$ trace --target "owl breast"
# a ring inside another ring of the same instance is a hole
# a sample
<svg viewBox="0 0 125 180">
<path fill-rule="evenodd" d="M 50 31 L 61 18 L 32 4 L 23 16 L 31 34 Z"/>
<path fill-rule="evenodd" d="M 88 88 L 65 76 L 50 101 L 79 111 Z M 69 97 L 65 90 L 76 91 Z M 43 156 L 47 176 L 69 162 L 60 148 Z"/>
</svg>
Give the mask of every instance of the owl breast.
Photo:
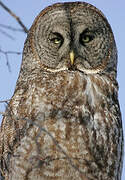
<svg viewBox="0 0 125 180">
<path fill-rule="evenodd" d="M 97 74 L 95 75 L 85 75 L 79 72 L 59 72 L 58 75 L 49 73 L 49 75 L 46 73 L 43 74 L 42 78 L 38 76 L 34 82 L 30 83 L 24 96 L 29 97 L 27 102 L 23 97 L 24 101 L 20 102 L 18 113 L 21 118 L 23 110 L 23 116 L 28 113 L 28 120 L 26 117 L 25 119 L 29 125 L 28 127 L 27 134 L 21 141 L 20 146 L 18 147 L 14 157 L 15 159 L 12 158 L 12 166 L 15 170 L 12 172 L 17 172 L 16 175 L 12 175 L 13 179 L 18 177 L 20 173 L 31 179 L 61 179 L 96 180 L 96 179 L 103 180 L 113 179 L 116 173 L 119 169 L 116 162 L 119 160 L 118 149 L 121 150 L 121 143 L 118 137 L 119 137 L 120 130 L 118 131 L 120 124 L 119 120 L 116 116 L 116 112 L 119 110 L 117 105 L 114 105 L 114 94 L 116 90 L 114 86 L 107 77 L 103 78 Z M 21 169 L 17 168 L 22 164 Z M 114 155 L 115 159 L 111 159 Z M 37 164 L 35 163 L 37 158 Z M 28 90 L 30 87 L 31 91 Z"/>
</svg>

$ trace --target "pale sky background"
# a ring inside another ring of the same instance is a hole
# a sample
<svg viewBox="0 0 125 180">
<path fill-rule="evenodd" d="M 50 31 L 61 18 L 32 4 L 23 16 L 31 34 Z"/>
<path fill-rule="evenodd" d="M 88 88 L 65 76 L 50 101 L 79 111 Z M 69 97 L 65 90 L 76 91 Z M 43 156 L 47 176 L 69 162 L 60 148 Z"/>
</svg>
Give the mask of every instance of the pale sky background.
<svg viewBox="0 0 125 180">
<path fill-rule="evenodd" d="M 125 0 L 86 0 L 84 1 L 94 5 L 98 8 L 104 13 L 108 20 L 113 30 L 118 50 L 118 77 L 117 77 L 119 85 L 119 99 L 122 113 L 123 127 L 125 131 L 125 74 L 125 60 L 124 56 L 125 48 Z M 19 72 L 22 57 L 20 56 L 22 55 L 9 55 L 9 61 L 11 69 L 11 72 L 8 71 L 8 68 L 6 64 L 6 59 L 4 55 L 0 53 L 0 101 L 3 100 L 10 99 L 13 94 L 15 87 L 16 82 Z M 24 23 L 29 29 L 33 21 L 40 11 L 47 6 L 57 2 L 64 2 L 65 1 L 54 0 L 20 0 L 22 1 L 16 0 L 3 0 L 2 2 L 8 6 L 17 16 L 19 16 Z M 25 39 L 26 39 L 26 34 L 22 32 L 15 32 L 8 30 L 5 29 L 0 26 L 0 48 L 4 51 L 17 51 L 22 52 Z M 0 7 L 0 24 L 8 25 L 12 26 L 16 28 L 20 28 L 15 19 L 10 16 L 7 12 Z M 3 35 L 2 31 L 4 31 L 9 34 L 15 39 L 13 40 Z M 0 112 L 4 112 L 5 106 L 5 104 L 0 103 Z M 125 180 L 125 164 L 123 170 L 123 175 L 122 180 Z M 72 0 L 65 0 L 66 3 Z M 2 118 L 0 114 L 0 122 Z"/>
</svg>

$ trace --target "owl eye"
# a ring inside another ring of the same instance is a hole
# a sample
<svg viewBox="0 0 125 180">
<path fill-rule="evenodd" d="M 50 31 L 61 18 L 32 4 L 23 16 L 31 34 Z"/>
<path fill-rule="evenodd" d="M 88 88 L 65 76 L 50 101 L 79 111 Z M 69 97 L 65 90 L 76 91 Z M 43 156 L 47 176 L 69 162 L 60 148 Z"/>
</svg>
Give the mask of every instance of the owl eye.
<svg viewBox="0 0 125 180">
<path fill-rule="evenodd" d="M 53 40 L 54 44 L 60 44 L 62 42 L 61 39 L 57 38 L 54 38 Z"/>
<path fill-rule="evenodd" d="M 61 34 L 57 33 L 53 33 L 52 38 L 51 36 L 50 41 L 54 44 L 59 46 L 60 48 L 62 44 L 63 44 L 64 40 Z"/>
<path fill-rule="evenodd" d="M 82 45 L 84 45 L 88 43 L 94 39 L 94 35 L 90 33 L 86 32 L 84 32 L 80 35 L 80 39 L 79 40 Z"/>
</svg>

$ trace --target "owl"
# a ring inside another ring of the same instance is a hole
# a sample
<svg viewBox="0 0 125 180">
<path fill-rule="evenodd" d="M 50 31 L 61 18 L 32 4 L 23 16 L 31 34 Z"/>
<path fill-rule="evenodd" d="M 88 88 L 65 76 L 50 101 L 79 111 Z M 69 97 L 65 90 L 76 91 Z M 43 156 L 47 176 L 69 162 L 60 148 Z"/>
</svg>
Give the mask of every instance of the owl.
<svg viewBox="0 0 125 180">
<path fill-rule="evenodd" d="M 121 180 L 121 176 L 123 159 L 123 137 L 121 116 L 118 98 L 118 86 L 116 78 L 117 70 L 117 50 L 112 30 L 106 18 L 96 7 L 84 2 L 74 2 L 70 3 L 58 3 L 46 8 L 38 15 L 29 31 L 24 47 L 22 63 L 14 94 L 6 110 L 2 123 L 0 131 L 0 173 L 1 179 L 8 180 L 71 180 Z"/>
</svg>

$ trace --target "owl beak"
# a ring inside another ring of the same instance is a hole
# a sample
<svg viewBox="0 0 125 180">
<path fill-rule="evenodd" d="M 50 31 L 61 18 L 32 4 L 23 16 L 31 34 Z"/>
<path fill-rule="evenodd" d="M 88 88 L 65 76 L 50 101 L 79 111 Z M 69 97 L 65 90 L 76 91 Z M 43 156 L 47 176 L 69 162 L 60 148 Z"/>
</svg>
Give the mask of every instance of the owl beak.
<svg viewBox="0 0 125 180">
<path fill-rule="evenodd" d="M 71 51 L 70 54 L 70 60 L 72 66 L 74 63 L 74 58 L 75 56 L 73 51 Z"/>
</svg>

